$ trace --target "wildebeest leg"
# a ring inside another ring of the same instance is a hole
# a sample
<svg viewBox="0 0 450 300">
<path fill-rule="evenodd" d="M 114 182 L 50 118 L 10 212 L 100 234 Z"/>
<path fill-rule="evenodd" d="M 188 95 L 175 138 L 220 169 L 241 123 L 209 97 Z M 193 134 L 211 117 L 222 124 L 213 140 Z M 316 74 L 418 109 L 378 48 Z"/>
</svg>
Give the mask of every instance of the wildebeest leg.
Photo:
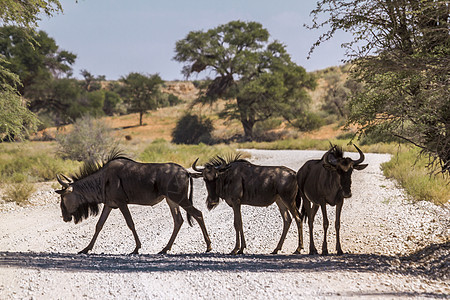
<svg viewBox="0 0 450 300">
<path fill-rule="evenodd" d="M 327 203 L 322 203 L 321 205 L 321 209 L 323 217 L 323 227 L 324 235 L 322 247 L 322 255 L 328 255 L 327 242 L 327 230 L 329 226 L 329 222 L 327 217 L 326 204 Z"/>
<path fill-rule="evenodd" d="M 341 250 L 340 235 L 340 218 L 343 204 L 343 200 L 342 200 L 336 204 L 336 218 L 335 222 L 336 236 L 336 250 L 338 255 L 342 255 L 343 253 L 342 248 Z"/>
<path fill-rule="evenodd" d="M 282 201 L 280 199 L 276 201 L 276 203 L 280 211 L 283 221 L 283 229 L 281 237 L 277 246 L 273 252 L 270 254 L 277 254 L 279 250 L 281 250 L 283 244 L 292 221 L 292 219 L 290 215 L 288 210 Z"/>
<path fill-rule="evenodd" d="M 174 223 L 174 226 L 172 234 L 168 243 L 165 248 L 164 248 L 158 253 L 160 254 L 164 254 L 171 250 L 172 246 L 181 227 L 183 223 L 184 222 L 181 214 L 179 205 L 168 199 L 167 198 L 167 202 L 170 208 Z"/>
<path fill-rule="evenodd" d="M 296 222 L 298 229 L 298 246 L 294 253 L 295 254 L 299 254 L 303 248 L 303 225 L 302 220 L 300 216 L 300 214 L 295 204 L 295 201 L 291 201 L 289 206 L 289 204 L 288 203 L 287 207 L 294 218 Z"/>
<path fill-rule="evenodd" d="M 234 225 L 236 233 L 236 242 L 235 247 L 231 252 L 230 254 L 242 254 L 244 249 L 246 245 L 243 233 L 243 229 L 240 204 L 234 204 L 233 202 L 234 220 Z"/>
<path fill-rule="evenodd" d="M 82 250 L 77 253 L 81 254 L 85 254 L 92 249 L 98 236 L 98 235 L 102 229 L 104 224 L 110 213 L 112 209 L 111 207 L 105 205 L 103 208 L 102 212 L 98 221 L 96 225 L 95 233 L 88 246 Z"/>
<path fill-rule="evenodd" d="M 132 219 L 131 214 L 126 203 L 119 203 L 118 206 L 124 217 L 128 226 L 132 232 L 136 243 L 136 246 L 133 252 L 129 254 L 138 254 L 138 250 L 141 248 L 141 243 L 136 232 L 134 223 Z"/>
<path fill-rule="evenodd" d="M 304 203 L 307 215 L 308 215 L 308 222 L 310 241 L 310 246 L 309 244 L 310 250 L 308 254 L 313 255 L 318 253 L 314 243 L 314 234 L 313 236 L 314 220 L 315 216 L 319 207 L 317 204 L 315 204 L 304 198 Z"/>
<path fill-rule="evenodd" d="M 212 249 L 211 245 L 211 241 L 207 232 L 203 217 L 203 215 L 201 211 L 192 206 L 187 206 L 189 207 L 183 207 L 186 211 L 189 214 L 194 217 L 195 220 L 197 221 L 201 228 L 207 247 L 206 252 L 210 252 Z"/>
</svg>

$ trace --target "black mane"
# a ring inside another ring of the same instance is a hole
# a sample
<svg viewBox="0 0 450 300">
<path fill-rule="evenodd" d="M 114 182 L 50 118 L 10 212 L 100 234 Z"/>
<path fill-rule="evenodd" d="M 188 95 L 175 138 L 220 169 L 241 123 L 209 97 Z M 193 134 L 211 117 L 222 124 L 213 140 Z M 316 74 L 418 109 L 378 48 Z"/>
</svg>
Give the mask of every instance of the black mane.
<svg viewBox="0 0 450 300">
<path fill-rule="evenodd" d="M 83 220 L 84 219 L 86 219 L 90 216 L 97 216 L 99 212 L 99 203 L 94 203 L 86 202 L 79 205 L 76 211 L 72 214 L 74 219 L 74 223 L 77 224 Z"/>
<path fill-rule="evenodd" d="M 329 153 L 333 155 L 335 159 L 342 158 L 344 153 L 342 147 L 341 147 L 337 145 L 330 145 L 332 146 L 330 150 L 329 149 Z"/>
<path fill-rule="evenodd" d="M 250 162 L 244 159 L 241 159 L 242 153 L 238 153 L 235 155 L 231 154 L 226 157 L 224 159 L 219 156 L 214 157 L 208 162 L 203 166 L 208 167 L 218 167 L 223 165 L 223 160 L 225 160 L 226 166 L 234 162 L 245 162 L 249 163 Z"/>
<path fill-rule="evenodd" d="M 117 149 L 113 149 L 110 153 L 105 159 L 100 161 L 95 159 L 85 160 L 77 173 L 71 176 L 72 180 L 74 181 L 78 181 L 87 177 L 97 172 L 98 171 L 108 163 L 114 160 L 119 159 L 125 159 L 132 160 L 125 155 L 124 155 L 122 151 Z"/>
</svg>

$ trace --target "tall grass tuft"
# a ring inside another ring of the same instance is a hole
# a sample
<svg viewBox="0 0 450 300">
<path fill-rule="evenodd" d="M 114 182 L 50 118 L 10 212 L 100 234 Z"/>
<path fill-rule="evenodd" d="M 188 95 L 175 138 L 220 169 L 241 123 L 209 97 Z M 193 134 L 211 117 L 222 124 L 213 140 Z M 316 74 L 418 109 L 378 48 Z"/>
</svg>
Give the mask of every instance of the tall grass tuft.
<svg viewBox="0 0 450 300">
<path fill-rule="evenodd" d="M 232 155 L 236 153 L 236 149 L 231 146 L 221 144 L 219 145 L 209 146 L 201 143 L 197 145 L 183 145 L 185 144 L 178 145 L 170 143 L 162 139 L 157 139 L 150 144 L 139 156 L 138 159 L 144 162 L 175 162 L 187 168 L 189 168 L 196 159 L 199 158 L 199 165 L 204 163 L 216 155 L 226 156 Z"/>
<path fill-rule="evenodd" d="M 447 204 L 450 200 L 450 184 L 448 175 L 437 174 L 431 175 L 430 172 L 433 171 L 427 168 L 428 160 L 424 157 L 419 157 L 419 150 L 416 148 L 399 152 L 388 162 L 381 165 L 385 176 L 389 178 L 394 178 L 414 200 L 426 200 L 439 205 Z"/>
<path fill-rule="evenodd" d="M 20 183 L 10 184 L 5 188 L 3 199 L 4 200 L 8 202 L 15 202 L 16 204 L 23 205 L 27 203 L 30 196 L 34 193 L 35 189 L 34 185 L 31 183 L 25 182 Z"/>
<path fill-rule="evenodd" d="M 79 163 L 74 161 L 61 159 L 55 155 L 56 147 L 54 144 L 47 144 L 45 147 L 38 143 L 23 143 L 19 144 L 0 144 L 0 182 L 5 183 L 41 182 L 55 179 L 55 174 L 60 173 L 71 173 L 78 168 Z"/>
</svg>

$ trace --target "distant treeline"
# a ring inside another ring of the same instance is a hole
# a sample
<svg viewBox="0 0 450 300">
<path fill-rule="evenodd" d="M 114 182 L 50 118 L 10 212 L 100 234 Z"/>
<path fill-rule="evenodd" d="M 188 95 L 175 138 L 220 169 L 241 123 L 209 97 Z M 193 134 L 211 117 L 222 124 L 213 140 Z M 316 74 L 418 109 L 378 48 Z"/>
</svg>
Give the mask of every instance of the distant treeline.
<svg viewBox="0 0 450 300">
<path fill-rule="evenodd" d="M 68 51 L 60 49 L 53 38 L 49 37 L 44 31 L 30 32 L 15 26 L 0 27 L 0 53 L 4 58 L 0 66 L 8 69 L 19 76 L 22 85 L 17 86 L 17 90 L 28 102 L 28 108 L 37 115 L 40 121 L 39 129 L 72 123 L 78 118 L 87 114 L 97 117 L 101 116 L 145 111 L 176 104 L 180 102 L 177 96 L 161 93 L 160 89 L 164 81 L 157 75 L 148 75 L 136 73 L 131 73 L 114 82 L 105 81 L 105 76 L 95 76 L 87 70 L 81 70 L 82 80 L 73 78 L 72 67 L 76 59 L 76 55 Z"/>
</svg>

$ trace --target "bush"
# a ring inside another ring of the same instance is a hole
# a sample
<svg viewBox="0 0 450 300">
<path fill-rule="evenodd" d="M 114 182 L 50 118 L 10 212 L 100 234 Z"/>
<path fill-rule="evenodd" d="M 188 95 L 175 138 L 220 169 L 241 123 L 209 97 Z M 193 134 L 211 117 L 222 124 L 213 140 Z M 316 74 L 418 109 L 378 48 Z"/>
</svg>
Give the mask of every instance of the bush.
<svg viewBox="0 0 450 300">
<path fill-rule="evenodd" d="M 5 195 L 3 197 L 4 200 L 8 202 L 14 202 L 21 205 L 26 203 L 31 195 L 34 193 L 35 189 L 33 184 L 25 182 L 21 182 L 23 183 L 20 183 L 8 185 L 5 191 Z"/>
<path fill-rule="evenodd" d="M 161 95 L 161 96 L 158 100 L 158 106 L 161 107 L 175 106 L 183 102 L 180 98 L 175 95 L 171 94 L 167 94 L 165 93 Z"/>
<path fill-rule="evenodd" d="M 178 144 L 198 144 L 200 143 L 211 144 L 212 140 L 212 136 L 211 134 L 214 129 L 212 122 L 209 118 L 201 118 L 196 115 L 192 115 L 188 113 L 179 119 L 172 133 L 172 142 Z"/>
<path fill-rule="evenodd" d="M 112 136 L 112 129 L 103 121 L 87 115 L 76 120 L 71 130 L 67 133 L 57 132 L 56 139 L 60 146 L 59 154 L 64 158 L 81 161 L 93 159 L 96 160 L 102 159 L 108 155 L 113 149 L 117 148 L 119 144 L 119 140 Z"/>
<path fill-rule="evenodd" d="M 311 131 L 319 128 L 325 124 L 324 120 L 318 115 L 312 112 L 305 112 L 298 118 L 292 122 L 292 125 L 301 131 Z"/>
</svg>

